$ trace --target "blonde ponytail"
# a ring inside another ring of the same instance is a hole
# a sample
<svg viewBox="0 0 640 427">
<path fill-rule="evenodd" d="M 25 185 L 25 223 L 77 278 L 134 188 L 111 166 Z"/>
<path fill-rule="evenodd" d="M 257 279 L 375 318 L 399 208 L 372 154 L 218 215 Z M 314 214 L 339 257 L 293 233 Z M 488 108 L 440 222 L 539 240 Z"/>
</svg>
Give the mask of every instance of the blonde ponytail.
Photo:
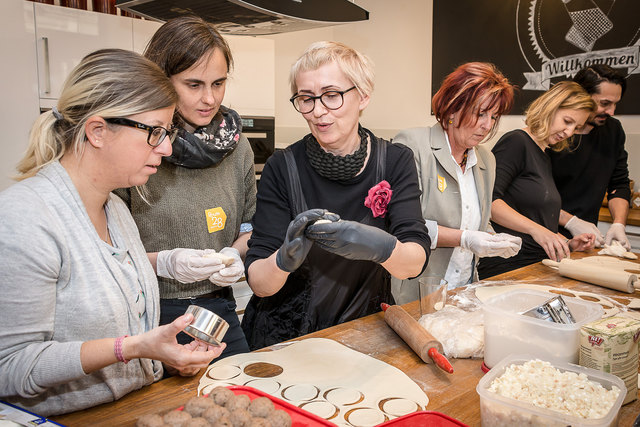
<svg viewBox="0 0 640 427">
<path fill-rule="evenodd" d="M 29 137 L 29 144 L 26 153 L 22 160 L 18 163 L 17 168 L 19 175 L 14 178 L 17 180 L 21 180 L 35 175 L 38 170 L 48 164 L 60 159 L 65 151 L 63 135 L 60 135 L 56 128 L 60 128 L 51 110 L 40 115 L 33 124 Z"/>
</svg>

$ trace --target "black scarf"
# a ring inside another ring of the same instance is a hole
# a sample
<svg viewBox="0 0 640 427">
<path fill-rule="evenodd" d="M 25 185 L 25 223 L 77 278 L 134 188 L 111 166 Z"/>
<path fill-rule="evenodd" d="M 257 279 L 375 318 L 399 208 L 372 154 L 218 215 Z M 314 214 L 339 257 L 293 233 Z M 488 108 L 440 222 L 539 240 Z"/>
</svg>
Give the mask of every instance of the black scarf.
<svg viewBox="0 0 640 427">
<path fill-rule="evenodd" d="M 181 125 L 177 136 L 172 145 L 173 149 L 172 155 L 164 158 L 169 162 L 178 166 L 195 169 L 200 169 L 209 167 L 219 163 L 236 148 L 242 129 L 240 116 L 233 110 L 221 105 L 219 110 L 209 125 L 197 128 L 193 133 L 186 131 Z"/>
<path fill-rule="evenodd" d="M 345 156 L 337 156 L 331 153 L 326 152 L 319 144 L 312 134 L 308 134 L 305 138 L 305 142 L 306 154 L 311 165 L 318 174 L 332 181 L 346 181 L 356 176 L 363 166 L 367 155 L 368 135 L 364 128 L 359 125 L 358 130 L 358 134 L 361 139 L 360 147 L 353 153 Z"/>
</svg>

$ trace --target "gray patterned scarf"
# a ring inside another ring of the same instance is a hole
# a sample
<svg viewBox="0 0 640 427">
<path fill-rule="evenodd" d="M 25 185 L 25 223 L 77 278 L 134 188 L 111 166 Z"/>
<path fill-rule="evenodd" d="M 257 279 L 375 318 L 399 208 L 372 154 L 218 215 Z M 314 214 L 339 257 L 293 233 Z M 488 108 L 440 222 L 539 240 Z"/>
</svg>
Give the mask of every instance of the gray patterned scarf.
<svg viewBox="0 0 640 427">
<path fill-rule="evenodd" d="M 241 118 L 235 111 L 221 105 L 219 110 L 209 125 L 197 128 L 193 133 L 187 131 L 178 123 L 180 129 L 173 143 L 173 151 L 171 156 L 164 158 L 169 162 L 178 166 L 194 169 L 200 169 L 209 167 L 219 163 L 236 148 L 242 129 Z"/>
</svg>

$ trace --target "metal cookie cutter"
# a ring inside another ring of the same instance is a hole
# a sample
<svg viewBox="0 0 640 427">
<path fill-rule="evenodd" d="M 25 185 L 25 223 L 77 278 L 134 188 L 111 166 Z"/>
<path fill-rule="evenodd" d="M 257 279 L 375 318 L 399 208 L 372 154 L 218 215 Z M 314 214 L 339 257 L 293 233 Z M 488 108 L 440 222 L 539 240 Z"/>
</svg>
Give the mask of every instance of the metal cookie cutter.
<svg viewBox="0 0 640 427">
<path fill-rule="evenodd" d="M 523 315 L 538 318 L 547 321 L 556 323 L 569 324 L 575 323 L 575 320 L 570 310 L 564 301 L 561 295 L 559 295 L 544 302 L 543 304 L 521 313 Z"/>
<path fill-rule="evenodd" d="M 189 313 L 193 314 L 194 318 L 193 322 L 185 327 L 183 331 L 192 337 L 208 344 L 219 346 L 229 326 L 225 320 L 208 310 L 196 305 L 190 305 L 187 309 L 185 314 Z"/>
</svg>

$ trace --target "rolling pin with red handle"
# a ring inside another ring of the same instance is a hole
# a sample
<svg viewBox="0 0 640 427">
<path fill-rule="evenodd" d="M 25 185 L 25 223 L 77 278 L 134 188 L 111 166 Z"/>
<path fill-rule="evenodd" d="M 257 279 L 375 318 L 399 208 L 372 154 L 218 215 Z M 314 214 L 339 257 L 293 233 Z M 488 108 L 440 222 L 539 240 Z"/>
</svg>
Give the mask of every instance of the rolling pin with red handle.
<svg viewBox="0 0 640 427">
<path fill-rule="evenodd" d="M 411 348 L 424 362 L 429 363 L 434 362 L 441 369 L 449 373 L 453 373 L 453 367 L 444 355 L 442 355 L 443 349 L 442 344 L 437 340 L 400 306 L 383 303 L 381 305 L 384 312 L 384 318 L 386 322 Z"/>
</svg>

